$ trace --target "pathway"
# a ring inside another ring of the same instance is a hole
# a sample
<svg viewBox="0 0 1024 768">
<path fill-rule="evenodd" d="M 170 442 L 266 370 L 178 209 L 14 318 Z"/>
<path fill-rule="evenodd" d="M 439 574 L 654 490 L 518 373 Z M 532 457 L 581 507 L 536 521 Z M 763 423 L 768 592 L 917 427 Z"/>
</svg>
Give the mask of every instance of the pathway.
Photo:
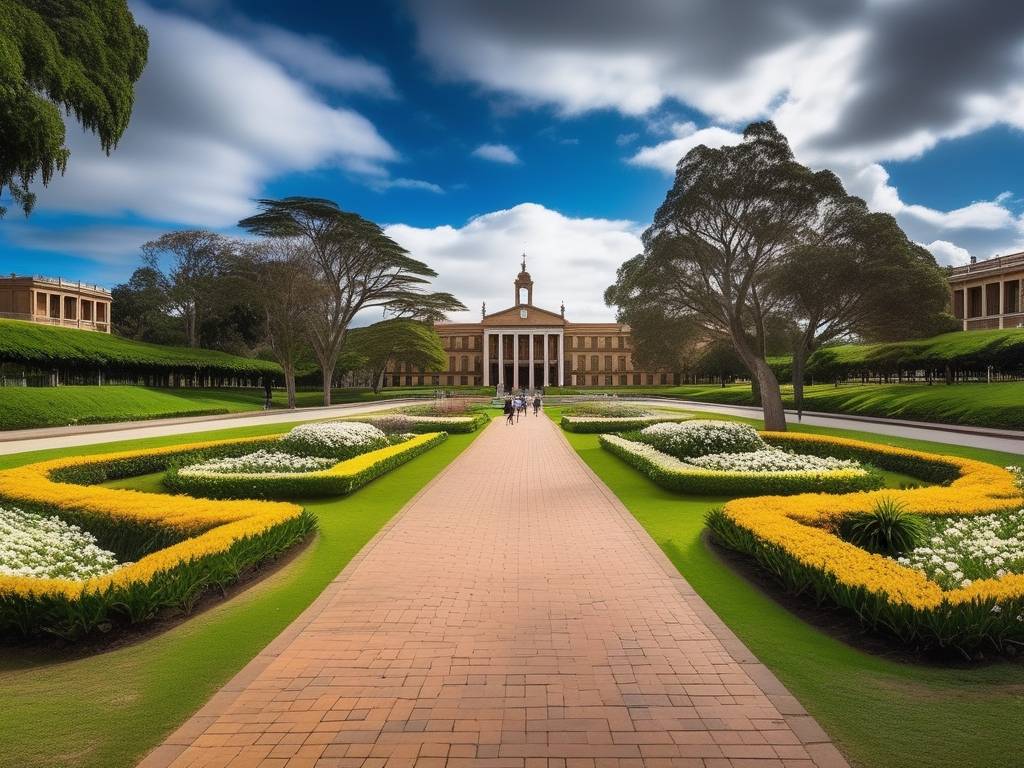
<svg viewBox="0 0 1024 768">
<path fill-rule="evenodd" d="M 529 417 L 513 428 L 497 420 L 383 530 L 299 619 L 142 764 L 146 768 L 217 766 L 307 766 L 575 768 L 610 766 L 846 766 L 819 726 L 693 592 L 635 520 L 580 460 L 549 419 Z"/>
</svg>

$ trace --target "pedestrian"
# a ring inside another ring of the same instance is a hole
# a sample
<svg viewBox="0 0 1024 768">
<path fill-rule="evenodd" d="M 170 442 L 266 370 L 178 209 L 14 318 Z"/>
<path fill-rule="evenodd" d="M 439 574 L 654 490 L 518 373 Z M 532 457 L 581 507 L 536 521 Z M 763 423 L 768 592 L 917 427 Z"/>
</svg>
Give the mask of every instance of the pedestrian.
<svg viewBox="0 0 1024 768">
<path fill-rule="evenodd" d="M 270 410 L 272 403 L 272 391 L 269 376 L 263 376 L 263 382 L 265 399 L 264 402 L 264 410 Z"/>
<path fill-rule="evenodd" d="M 534 397 L 533 402 L 533 412 L 535 417 L 539 416 L 539 411 L 541 407 L 541 398 L 538 392 Z"/>
<path fill-rule="evenodd" d="M 514 409 L 513 402 L 511 398 L 506 398 L 504 405 L 504 412 L 506 415 L 506 424 L 513 424 Z"/>
</svg>

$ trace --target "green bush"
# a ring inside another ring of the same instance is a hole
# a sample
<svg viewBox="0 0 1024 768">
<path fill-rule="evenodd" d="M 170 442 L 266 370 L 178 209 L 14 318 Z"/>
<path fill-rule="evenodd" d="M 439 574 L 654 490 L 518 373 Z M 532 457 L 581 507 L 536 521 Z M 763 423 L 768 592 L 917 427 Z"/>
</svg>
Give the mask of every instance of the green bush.
<svg viewBox="0 0 1024 768">
<path fill-rule="evenodd" d="M 563 415 L 574 416 L 600 416 L 616 418 L 633 418 L 653 415 L 649 410 L 635 405 L 615 402 L 580 402 L 565 406 L 562 410 Z"/>
</svg>

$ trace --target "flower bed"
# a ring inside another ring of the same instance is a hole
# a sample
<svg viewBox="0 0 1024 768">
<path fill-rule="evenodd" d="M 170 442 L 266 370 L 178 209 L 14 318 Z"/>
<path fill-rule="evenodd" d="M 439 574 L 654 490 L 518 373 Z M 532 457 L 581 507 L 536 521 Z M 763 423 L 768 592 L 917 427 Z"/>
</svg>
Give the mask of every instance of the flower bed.
<svg viewBox="0 0 1024 768">
<path fill-rule="evenodd" d="M 675 422 L 681 422 L 691 419 L 693 415 L 683 412 L 656 414 L 642 416 L 620 417 L 580 415 L 563 415 L 560 421 L 560 426 L 568 432 L 581 433 L 603 433 L 630 432 L 638 430 L 657 424 Z"/>
<path fill-rule="evenodd" d="M 981 578 L 946 589 L 924 572 L 887 557 L 869 552 L 841 539 L 834 533 L 845 516 L 866 511 L 884 499 L 904 505 L 905 511 L 928 517 L 970 517 L 1017 511 L 1021 504 L 1013 473 L 983 462 L 825 436 L 761 433 L 767 443 L 828 452 L 832 455 L 855 455 L 884 468 L 908 472 L 947 484 L 903 490 L 889 489 L 865 493 L 759 497 L 736 499 L 709 514 L 708 523 L 718 542 L 749 555 L 792 592 L 810 595 L 816 602 L 834 604 L 851 611 L 869 628 L 885 631 L 914 647 L 950 647 L 967 650 L 986 645 L 1002 650 L 1024 642 L 1024 575 L 1010 573 L 992 578 Z"/>
<path fill-rule="evenodd" d="M 650 445 L 615 435 L 604 434 L 599 437 L 601 446 L 644 474 L 657 484 L 677 492 L 699 495 L 735 496 L 758 494 L 792 494 L 820 491 L 842 493 L 879 488 L 883 479 L 876 473 L 857 466 L 838 464 L 831 468 L 825 468 L 817 457 L 805 457 L 777 452 L 790 458 L 790 468 L 783 471 L 720 469 L 699 466 L 694 462 L 682 460 L 662 452 Z M 745 454 L 733 454 L 734 458 Z M 711 462 L 721 457 L 714 457 Z"/>
<path fill-rule="evenodd" d="M 0 499 L 28 512 L 61 519 L 89 531 L 103 548 L 114 554 L 122 565 L 112 572 L 83 579 L 0 574 L 0 634 L 79 636 L 107 627 L 114 622 L 144 622 L 166 609 L 189 610 L 203 592 L 236 581 L 244 572 L 288 550 L 315 530 L 315 518 L 295 504 L 257 501 L 218 501 L 102 487 L 88 483 L 162 469 L 174 460 L 248 451 L 273 441 L 258 439 L 222 441 L 45 461 L 0 472 Z"/>
<path fill-rule="evenodd" d="M 248 457 L 219 461 L 211 468 L 210 463 L 193 465 L 171 464 L 163 480 L 165 486 L 172 490 L 212 498 L 258 498 L 263 499 L 308 498 L 345 495 L 414 458 L 447 439 L 447 432 L 412 435 L 395 444 L 369 451 L 337 463 L 331 462 L 329 466 L 307 469 L 283 471 L 250 470 L 232 471 L 231 467 L 245 461 Z"/>
<path fill-rule="evenodd" d="M 301 456 L 328 458 L 338 460 L 345 459 L 388 445 L 387 437 L 381 430 L 371 424 L 354 421 L 330 421 L 326 422 L 303 424 L 295 427 L 280 440 L 280 447 L 286 451 Z"/>
<path fill-rule="evenodd" d="M 359 417 L 361 421 L 368 423 L 388 434 L 445 432 L 452 434 L 473 432 L 490 421 L 490 417 L 485 413 L 463 416 L 437 416 L 400 413 L 391 413 L 372 416 Z"/>
</svg>

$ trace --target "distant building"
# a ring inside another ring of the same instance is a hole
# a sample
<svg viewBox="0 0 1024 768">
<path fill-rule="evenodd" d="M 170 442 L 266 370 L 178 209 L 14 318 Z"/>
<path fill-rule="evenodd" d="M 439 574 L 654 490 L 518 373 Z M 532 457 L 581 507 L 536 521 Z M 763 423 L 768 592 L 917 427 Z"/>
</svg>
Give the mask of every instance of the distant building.
<svg viewBox="0 0 1024 768">
<path fill-rule="evenodd" d="M 8 277 L 0 278 L 0 318 L 22 320 L 44 324 L 110 333 L 111 304 L 112 300 L 110 292 L 99 286 L 56 278 L 37 276 L 20 276 L 12 274 Z"/>
<path fill-rule="evenodd" d="M 521 270 L 514 281 L 515 303 L 511 307 L 487 315 L 484 307 L 480 323 L 438 323 L 434 326 L 448 355 L 447 371 L 427 371 L 399 366 L 387 370 L 385 383 L 390 386 L 432 385 L 441 386 L 471 385 L 496 387 L 504 390 L 537 389 L 548 386 L 603 387 L 674 384 L 674 376 L 664 371 L 645 371 L 633 367 L 631 331 L 628 325 L 613 322 L 599 323 L 576 323 L 566 320 L 564 304 L 558 313 L 533 305 L 533 281 L 526 268 L 524 255 Z"/>
</svg>

